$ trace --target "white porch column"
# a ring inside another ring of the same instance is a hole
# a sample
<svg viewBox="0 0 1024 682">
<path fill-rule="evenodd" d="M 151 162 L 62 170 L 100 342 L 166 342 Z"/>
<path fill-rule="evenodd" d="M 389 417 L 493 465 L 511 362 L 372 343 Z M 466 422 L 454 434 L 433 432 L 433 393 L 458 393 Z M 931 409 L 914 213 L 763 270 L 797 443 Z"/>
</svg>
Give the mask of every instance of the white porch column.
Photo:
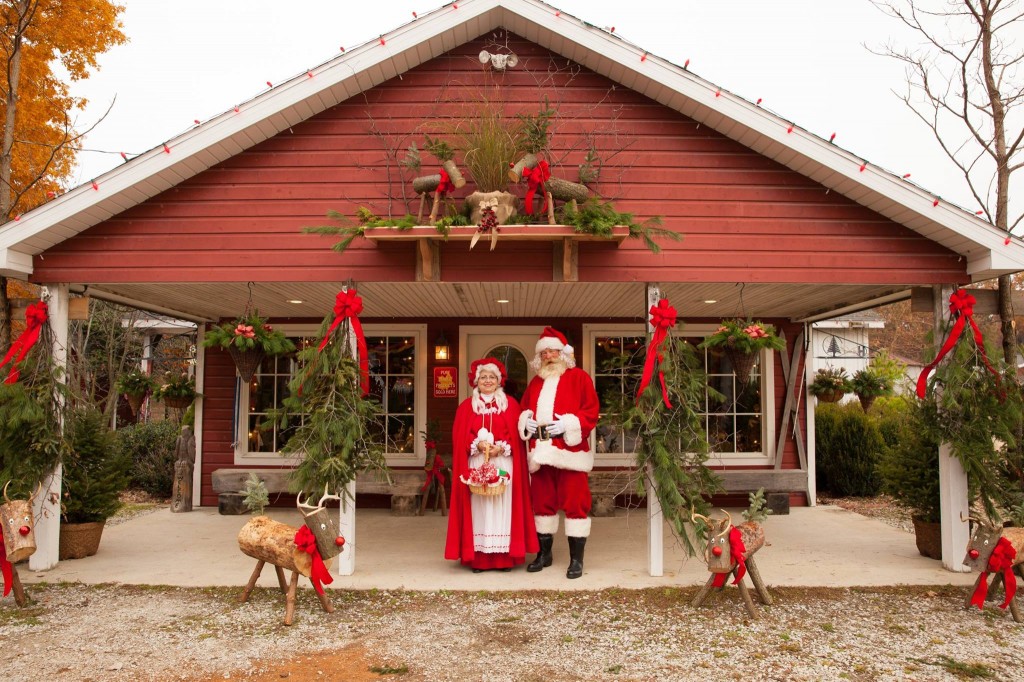
<svg viewBox="0 0 1024 682">
<path fill-rule="evenodd" d="M 355 570 L 356 537 L 355 518 L 355 505 L 356 483 L 353 479 L 346 485 L 346 490 L 342 495 L 342 500 L 340 505 L 338 531 L 346 541 L 342 551 L 338 556 L 338 564 L 337 571 L 339 575 L 347 576 L 353 574 Z"/>
<path fill-rule="evenodd" d="M 41 490 L 36 496 L 34 504 L 36 551 L 29 559 L 29 568 L 33 571 L 49 570 L 58 564 L 60 524 L 60 505 L 62 482 L 62 468 L 59 464 L 50 474 L 44 477 Z M 44 295 L 47 299 L 49 321 L 53 334 L 53 353 L 54 363 L 61 373 L 61 381 L 65 380 L 67 365 L 69 305 L 69 284 L 64 283 L 48 285 L 44 288 Z"/>
<path fill-rule="evenodd" d="M 663 568 L 664 559 L 663 534 L 664 519 L 660 502 L 654 485 L 652 472 L 649 465 L 645 475 L 645 486 L 648 514 L 648 557 L 649 575 L 653 577 L 660 577 L 664 575 Z M 650 322 L 649 311 L 661 298 L 660 289 L 657 285 L 648 283 L 646 293 L 646 306 L 644 310 L 644 316 L 647 321 L 647 326 L 648 339 L 653 332 L 653 327 Z"/>
<path fill-rule="evenodd" d="M 943 567 L 954 572 L 967 572 L 971 571 L 962 562 L 969 540 L 969 524 L 965 520 L 969 512 L 968 485 L 967 476 L 959 460 L 952 455 L 951 446 L 947 443 L 941 443 L 939 449 L 940 518 Z M 949 318 L 948 302 L 953 289 L 950 286 L 933 286 L 935 330 L 934 338 L 937 345 L 941 342 L 945 325 Z"/>
<path fill-rule="evenodd" d="M 807 350 L 805 354 L 804 408 L 806 426 L 807 470 L 807 486 L 808 506 L 816 506 L 816 453 L 815 440 L 816 436 L 815 413 L 816 401 L 809 391 L 809 385 L 813 381 L 814 369 L 812 359 L 813 350 L 810 344 L 812 330 L 811 325 L 805 323 L 804 328 Z"/>
<path fill-rule="evenodd" d="M 197 322 L 195 372 L 194 377 L 199 395 L 195 401 L 194 417 L 195 461 L 193 469 L 192 499 L 193 507 L 199 507 L 201 503 L 201 490 L 204 422 L 204 410 L 205 404 L 202 396 L 205 392 L 205 350 L 203 344 L 205 336 L 205 323 Z M 236 438 L 238 434 L 232 434 L 232 439 Z"/>
</svg>

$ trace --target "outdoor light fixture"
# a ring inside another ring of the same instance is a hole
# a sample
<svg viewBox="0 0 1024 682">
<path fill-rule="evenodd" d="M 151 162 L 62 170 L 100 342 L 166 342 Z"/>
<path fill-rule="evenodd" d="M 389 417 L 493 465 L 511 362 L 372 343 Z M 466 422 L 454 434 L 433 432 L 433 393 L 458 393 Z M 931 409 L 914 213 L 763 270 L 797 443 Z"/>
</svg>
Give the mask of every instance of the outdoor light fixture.
<svg viewBox="0 0 1024 682">
<path fill-rule="evenodd" d="M 510 299 L 497 299 L 496 302 L 500 304 L 506 304 L 510 302 Z"/>
<path fill-rule="evenodd" d="M 442 331 L 435 341 L 434 345 L 435 359 L 441 361 L 446 361 L 450 359 L 450 348 L 443 331 Z"/>
<path fill-rule="evenodd" d="M 291 304 L 300 304 L 304 303 L 304 301 L 299 299 L 288 299 L 287 302 Z"/>
</svg>

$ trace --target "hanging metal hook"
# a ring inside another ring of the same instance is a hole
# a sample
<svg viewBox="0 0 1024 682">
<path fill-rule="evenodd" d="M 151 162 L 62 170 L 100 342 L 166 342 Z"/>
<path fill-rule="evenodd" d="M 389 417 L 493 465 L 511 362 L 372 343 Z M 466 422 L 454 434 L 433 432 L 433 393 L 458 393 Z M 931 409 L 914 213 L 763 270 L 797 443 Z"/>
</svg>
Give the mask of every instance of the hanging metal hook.
<svg viewBox="0 0 1024 682">
<path fill-rule="evenodd" d="M 250 281 L 247 283 L 248 293 L 248 298 L 247 303 L 245 307 L 246 315 L 247 316 L 252 313 L 253 297 L 253 290 L 255 283 L 254 281 Z"/>
</svg>

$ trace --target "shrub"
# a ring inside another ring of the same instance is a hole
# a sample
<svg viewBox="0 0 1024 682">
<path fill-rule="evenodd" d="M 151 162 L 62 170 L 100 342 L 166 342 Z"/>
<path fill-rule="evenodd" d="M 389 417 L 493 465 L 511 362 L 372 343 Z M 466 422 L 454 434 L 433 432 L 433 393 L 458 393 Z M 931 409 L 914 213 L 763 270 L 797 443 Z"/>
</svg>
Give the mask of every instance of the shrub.
<svg viewBox="0 0 1024 682">
<path fill-rule="evenodd" d="M 126 462 L 122 453 L 118 451 L 113 434 L 108 428 L 106 419 L 98 410 L 74 412 L 69 420 L 67 433 L 72 453 L 64 463 L 62 513 L 67 523 L 81 523 L 101 521 L 113 515 L 120 506 L 119 494 L 127 486 Z"/>
<path fill-rule="evenodd" d="M 914 514 L 929 522 L 938 522 L 940 518 L 939 469 L 938 441 L 931 437 L 921 421 L 920 406 L 912 406 L 904 416 L 894 443 L 883 457 L 879 470 L 882 477 L 884 490 L 914 510 Z"/>
<path fill-rule="evenodd" d="M 152 495 L 165 498 L 172 495 L 174 472 L 174 450 L 180 430 L 178 424 L 171 420 L 136 424 L 117 431 L 118 449 L 130 462 L 130 487 L 140 489 Z"/>
<path fill-rule="evenodd" d="M 881 491 L 881 478 L 878 471 L 878 466 L 885 450 L 885 444 L 877 424 L 855 404 L 835 405 L 827 404 L 818 406 L 816 413 L 816 432 L 817 474 L 816 481 L 819 488 L 838 496 L 875 496 Z"/>
</svg>

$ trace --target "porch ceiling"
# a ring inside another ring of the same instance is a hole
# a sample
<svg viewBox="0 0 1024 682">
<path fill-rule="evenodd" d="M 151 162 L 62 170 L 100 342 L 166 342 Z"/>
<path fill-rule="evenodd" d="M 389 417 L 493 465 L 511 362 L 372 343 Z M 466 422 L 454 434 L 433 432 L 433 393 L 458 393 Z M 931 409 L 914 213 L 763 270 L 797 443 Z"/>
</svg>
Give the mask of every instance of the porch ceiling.
<svg viewBox="0 0 1024 682">
<path fill-rule="evenodd" d="M 567 318 L 572 317 L 645 319 L 645 283 L 566 283 L 476 282 L 470 283 L 364 282 L 356 284 L 364 303 L 363 318 L 405 318 L 438 317 L 500 319 L 517 318 Z M 742 315 L 800 320 L 816 319 L 909 297 L 909 291 L 905 287 L 803 284 L 673 283 L 662 285 L 662 290 L 683 317 L 721 318 Z M 246 282 L 229 283 L 164 283 L 92 284 L 86 291 L 91 295 L 134 305 L 153 311 L 196 320 L 212 320 L 235 317 L 244 309 L 250 293 Z M 314 283 L 260 283 L 252 288 L 253 303 L 263 315 L 273 318 L 322 318 L 333 307 L 334 299 L 345 281 Z"/>
</svg>

